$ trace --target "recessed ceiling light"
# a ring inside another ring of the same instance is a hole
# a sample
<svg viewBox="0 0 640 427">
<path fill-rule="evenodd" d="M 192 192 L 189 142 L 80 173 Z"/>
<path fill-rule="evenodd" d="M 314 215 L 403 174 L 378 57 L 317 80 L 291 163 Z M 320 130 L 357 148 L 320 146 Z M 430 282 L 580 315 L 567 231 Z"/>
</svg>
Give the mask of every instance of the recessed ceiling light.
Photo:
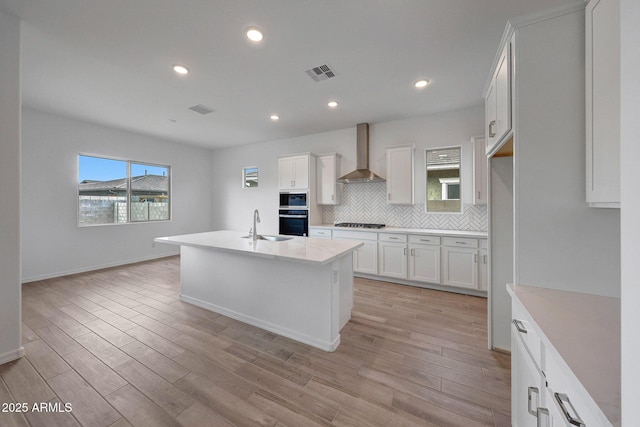
<svg viewBox="0 0 640 427">
<path fill-rule="evenodd" d="M 331 108 L 336 108 L 338 106 L 338 102 L 334 101 L 329 101 L 327 105 Z"/>
<path fill-rule="evenodd" d="M 430 83 L 429 80 L 423 79 L 415 82 L 414 85 L 415 87 L 420 89 L 425 87 Z"/>
<path fill-rule="evenodd" d="M 255 27 L 250 27 L 246 29 L 246 35 L 248 39 L 254 42 L 258 42 L 262 41 L 263 38 L 263 34 L 261 30 Z"/>
<path fill-rule="evenodd" d="M 188 73 L 189 71 L 185 66 L 177 64 L 173 66 L 173 70 L 177 73 L 183 75 L 189 74 Z"/>
<path fill-rule="evenodd" d="M 274 121 L 278 121 L 280 119 L 279 115 L 276 114 L 272 114 L 270 117 L 271 120 Z"/>
</svg>

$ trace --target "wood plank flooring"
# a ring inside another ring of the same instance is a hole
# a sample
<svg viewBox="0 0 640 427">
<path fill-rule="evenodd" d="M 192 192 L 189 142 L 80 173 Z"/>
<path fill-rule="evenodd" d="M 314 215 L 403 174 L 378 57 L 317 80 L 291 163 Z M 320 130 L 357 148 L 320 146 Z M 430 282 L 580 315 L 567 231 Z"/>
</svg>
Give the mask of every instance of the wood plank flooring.
<svg viewBox="0 0 640 427">
<path fill-rule="evenodd" d="M 510 418 L 510 355 L 486 350 L 487 318 L 486 299 L 361 279 L 355 280 L 355 304 L 351 320 L 341 332 L 341 345 L 335 353 L 328 353 L 179 301 L 179 257 L 169 258 L 31 283 L 23 286 L 23 336 L 26 358 L 0 366 L 0 403 L 50 404 L 48 412 L 0 413 L 0 426 L 273 426 L 507 426 Z M 64 412 L 64 403 L 71 403 L 72 412 Z"/>
</svg>

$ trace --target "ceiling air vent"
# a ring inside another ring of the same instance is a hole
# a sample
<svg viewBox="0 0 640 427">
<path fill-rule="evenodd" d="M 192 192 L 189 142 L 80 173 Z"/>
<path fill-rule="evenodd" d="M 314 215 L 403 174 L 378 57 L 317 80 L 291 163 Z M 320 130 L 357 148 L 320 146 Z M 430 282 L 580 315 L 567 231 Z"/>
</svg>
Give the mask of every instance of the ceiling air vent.
<svg viewBox="0 0 640 427">
<path fill-rule="evenodd" d="M 201 104 L 199 104 L 188 108 L 191 110 L 200 114 L 204 115 L 210 113 L 212 113 L 214 110 L 208 107 Z"/>
<path fill-rule="evenodd" d="M 335 72 L 327 65 L 325 64 L 320 66 L 312 68 L 313 69 L 306 70 L 307 75 L 315 81 L 317 82 L 329 79 L 336 76 Z"/>
</svg>

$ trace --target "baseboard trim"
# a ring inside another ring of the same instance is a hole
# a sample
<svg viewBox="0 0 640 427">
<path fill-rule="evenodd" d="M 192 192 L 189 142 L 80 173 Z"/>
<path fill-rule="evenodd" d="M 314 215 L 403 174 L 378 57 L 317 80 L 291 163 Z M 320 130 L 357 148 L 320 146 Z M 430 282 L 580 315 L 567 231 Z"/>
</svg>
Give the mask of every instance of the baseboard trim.
<svg viewBox="0 0 640 427">
<path fill-rule="evenodd" d="M 242 322 L 277 334 L 303 343 L 320 349 L 328 352 L 332 352 L 336 350 L 340 343 L 340 333 L 332 342 L 318 339 L 314 337 L 298 331 L 276 325 L 267 321 L 250 316 L 195 298 L 180 294 L 180 300 Z"/>
<path fill-rule="evenodd" d="M 132 264 L 164 258 L 179 255 L 179 248 L 169 253 L 165 253 L 149 256 L 103 264 L 58 272 L 22 278 L 22 284 L 33 282 L 60 277 L 104 269 Z"/>
<path fill-rule="evenodd" d="M 10 351 L 0 355 L 0 365 L 16 360 L 23 357 L 25 353 L 24 347 L 21 346 L 21 347 L 15 350 Z"/>
</svg>

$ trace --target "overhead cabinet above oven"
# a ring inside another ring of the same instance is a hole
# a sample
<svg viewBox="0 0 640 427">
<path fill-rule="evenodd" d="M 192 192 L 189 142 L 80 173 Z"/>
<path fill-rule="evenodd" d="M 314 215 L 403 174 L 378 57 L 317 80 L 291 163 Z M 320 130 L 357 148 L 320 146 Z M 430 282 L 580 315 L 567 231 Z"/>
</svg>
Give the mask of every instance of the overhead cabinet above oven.
<svg viewBox="0 0 640 427">
<path fill-rule="evenodd" d="M 278 158 L 278 181 L 280 190 L 309 190 L 311 183 L 310 176 L 315 176 L 315 156 L 309 153 Z"/>
</svg>

